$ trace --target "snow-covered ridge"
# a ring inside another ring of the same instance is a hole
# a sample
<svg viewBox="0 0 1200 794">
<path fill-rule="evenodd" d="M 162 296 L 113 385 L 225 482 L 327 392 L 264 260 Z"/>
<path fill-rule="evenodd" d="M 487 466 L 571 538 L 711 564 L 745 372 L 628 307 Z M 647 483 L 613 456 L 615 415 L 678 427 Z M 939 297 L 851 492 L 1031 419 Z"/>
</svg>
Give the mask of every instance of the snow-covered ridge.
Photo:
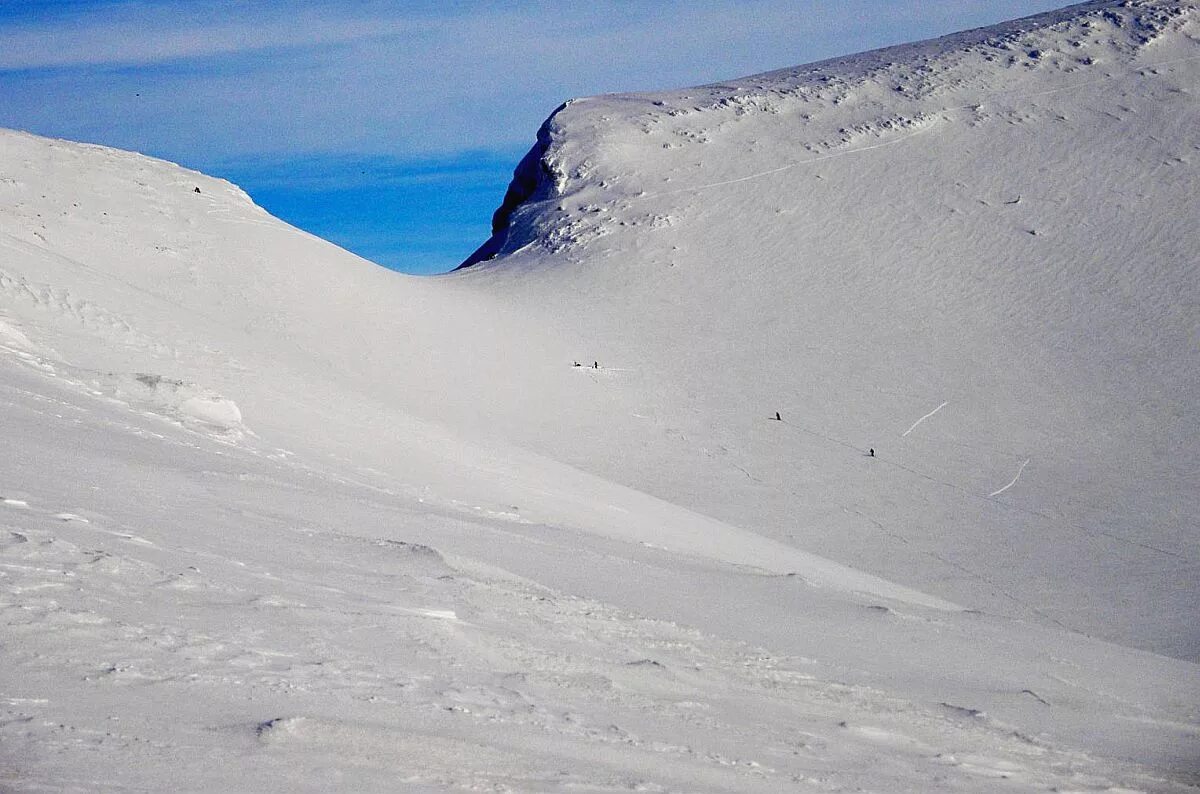
<svg viewBox="0 0 1200 794">
<path fill-rule="evenodd" d="M 836 152 L 895 134 L 920 131 L 950 111 L 975 111 L 980 122 L 989 118 L 981 106 L 991 94 L 1021 91 L 1021 86 L 1038 79 L 1042 91 L 1100 78 L 1113 68 L 1127 68 L 1144 56 L 1152 61 L 1155 44 L 1165 36 L 1195 37 L 1197 4 L 1192 0 L 1099 0 L 990 27 L 680 91 L 623 94 L 569 101 L 555 110 L 537 132 L 537 142 L 515 169 L 513 181 L 493 220 L 493 236 L 459 267 L 466 267 L 535 243 L 559 253 L 597 233 L 586 214 L 610 201 L 633 201 L 651 191 L 647 181 L 629 173 L 620 160 L 610 165 L 605 140 L 622 139 L 622 157 L 645 157 L 649 148 L 678 149 L 708 143 L 748 115 L 769 114 L 782 117 L 796 152 L 818 154 Z M 681 158 L 662 156 L 660 168 L 670 171 Z"/>
</svg>

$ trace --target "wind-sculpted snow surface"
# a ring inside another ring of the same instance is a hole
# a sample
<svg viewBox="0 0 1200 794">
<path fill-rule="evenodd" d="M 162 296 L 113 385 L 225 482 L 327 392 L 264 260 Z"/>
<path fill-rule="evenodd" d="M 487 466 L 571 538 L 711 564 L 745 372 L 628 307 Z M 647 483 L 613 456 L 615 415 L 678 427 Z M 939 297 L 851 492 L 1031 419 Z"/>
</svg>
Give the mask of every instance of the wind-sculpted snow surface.
<svg viewBox="0 0 1200 794">
<path fill-rule="evenodd" d="M 175 791 L 481 790 L 544 791 L 1190 791 L 1200 779 L 1197 605 L 1197 295 L 1194 272 L 1200 25 L 1194 3 L 1100 3 L 952 37 L 688 91 L 572 101 L 553 115 L 496 217 L 496 235 L 477 264 L 442 279 L 393 275 L 269 217 L 234 186 L 157 160 L 91 146 L 0 132 L 0 754 L 0 790 Z"/>
</svg>

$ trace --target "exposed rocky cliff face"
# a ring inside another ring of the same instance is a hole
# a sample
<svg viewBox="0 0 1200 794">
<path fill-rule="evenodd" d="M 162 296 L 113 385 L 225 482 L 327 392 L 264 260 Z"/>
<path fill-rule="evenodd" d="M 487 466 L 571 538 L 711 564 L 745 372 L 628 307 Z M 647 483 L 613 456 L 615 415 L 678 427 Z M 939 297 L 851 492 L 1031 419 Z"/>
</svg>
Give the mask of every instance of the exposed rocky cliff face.
<svg viewBox="0 0 1200 794">
<path fill-rule="evenodd" d="M 551 160 L 548 155 L 551 148 L 555 118 L 558 113 L 567 106 L 569 102 L 561 105 L 550 115 L 538 130 L 535 144 L 522 159 L 514 171 L 513 177 L 500 206 L 492 216 L 492 236 L 460 265 L 459 269 L 493 258 L 501 252 L 509 239 L 516 211 L 525 203 L 534 200 L 548 198 L 553 194 L 557 180 Z"/>
</svg>

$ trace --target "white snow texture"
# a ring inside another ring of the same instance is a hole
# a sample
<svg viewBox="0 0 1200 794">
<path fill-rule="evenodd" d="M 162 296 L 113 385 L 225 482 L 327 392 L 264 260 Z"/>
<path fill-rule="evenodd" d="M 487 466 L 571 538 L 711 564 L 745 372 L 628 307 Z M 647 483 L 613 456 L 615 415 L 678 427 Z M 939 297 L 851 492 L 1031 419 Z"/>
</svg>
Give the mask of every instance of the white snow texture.
<svg viewBox="0 0 1200 794">
<path fill-rule="evenodd" d="M 0 791 L 62 791 L 1194 791 L 1200 779 L 1200 291 L 1200 10 L 1192 0 L 1103 0 L 983 30 L 693 89 L 573 100 L 551 116 L 516 174 L 492 238 L 470 266 L 436 279 L 395 275 L 272 218 L 232 185 L 142 155 L 0 131 Z"/>
</svg>

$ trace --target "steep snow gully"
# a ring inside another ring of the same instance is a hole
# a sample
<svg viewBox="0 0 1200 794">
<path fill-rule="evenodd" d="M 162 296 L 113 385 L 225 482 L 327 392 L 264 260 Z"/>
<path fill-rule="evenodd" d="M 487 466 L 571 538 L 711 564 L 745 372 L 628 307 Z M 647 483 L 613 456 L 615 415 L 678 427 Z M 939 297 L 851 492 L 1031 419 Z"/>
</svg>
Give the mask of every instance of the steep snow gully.
<svg viewBox="0 0 1200 794">
<path fill-rule="evenodd" d="M 1192 0 L 1103 1 L 962 34 L 683 91 L 587 98 L 563 104 L 543 126 L 494 218 L 493 236 L 457 272 L 429 279 L 395 275 L 272 218 L 233 185 L 142 155 L 0 130 L 0 789 L 15 791 L 1001 791 L 1193 791 L 1200 782 L 1200 450 L 1200 294 L 1196 279 L 1200 144 L 1200 11 Z"/>
</svg>

